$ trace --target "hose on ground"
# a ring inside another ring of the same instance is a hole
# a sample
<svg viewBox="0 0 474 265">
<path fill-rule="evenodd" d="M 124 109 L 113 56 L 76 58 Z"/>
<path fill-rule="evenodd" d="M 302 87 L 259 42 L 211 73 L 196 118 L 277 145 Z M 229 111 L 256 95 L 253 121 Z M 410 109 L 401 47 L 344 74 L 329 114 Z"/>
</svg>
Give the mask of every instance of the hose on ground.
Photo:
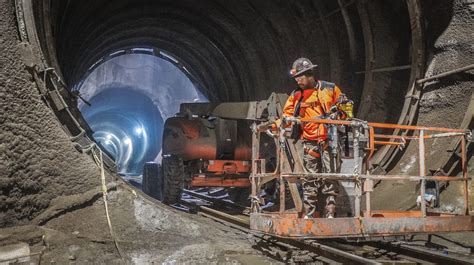
<svg viewBox="0 0 474 265">
<path fill-rule="evenodd" d="M 98 156 L 95 147 L 97 147 L 94 143 L 89 150 L 86 151 L 90 151 L 93 157 L 95 162 L 97 163 L 100 168 L 101 172 L 101 188 L 103 196 L 105 212 L 109 229 L 109 231 L 114 242 L 115 247 L 120 257 L 124 264 L 126 264 L 124 257 L 122 253 L 123 253 L 119 245 L 114 232 L 110 216 L 108 207 L 107 194 L 107 188 L 105 178 L 105 173 L 103 159 L 102 151 L 98 148 L 96 148 L 100 151 Z"/>
</svg>

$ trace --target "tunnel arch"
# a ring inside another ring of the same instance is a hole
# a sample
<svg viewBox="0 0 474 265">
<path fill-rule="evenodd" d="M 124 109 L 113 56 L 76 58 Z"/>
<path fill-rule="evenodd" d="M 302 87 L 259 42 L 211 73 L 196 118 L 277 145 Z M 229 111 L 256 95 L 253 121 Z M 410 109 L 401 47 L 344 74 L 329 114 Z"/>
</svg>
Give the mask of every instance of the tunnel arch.
<svg viewBox="0 0 474 265">
<path fill-rule="evenodd" d="M 175 115 L 179 110 L 179 104 L 185 102 L 207 102 L 207 98 L 202 94 L 194 79 L 177 60 L 165 52 L 143 47 L 137 47 L 125 50 L 118 50 L 99 60 L 90 67 L 84 77 L 72 88 L 72 93 L 79 95 L 78 108 L 91 129 L 88 135 L 104 150 L 108 151 L 110 157 L 115 160 L 116 168 L 119 173 L 126 176 L 137 176 L 141 174 L 145 161 L 161 161 L 161 136 L 163 132 L 164 120 Z M 140 129 L 139 133 L 134 132 L 136 128 Z"/>
<path fill-rule="evenodd" d="M 415 85 L 415 80 L 469 64 L 472 57 L 469 15 L 472 10 L 463 0 L 454 0 L 441 3 L 432 0 L 397 2 L 395 10 L 405 10 L 389 14 L 380 3 L 364 1 L 339 1 L 307 0 L 294 2 L 280 1 L 242 1 L 237 5 L 229 1 L 200 1 L 198 7 L 194 1 L 117 1 L 113 3 L 97 1 L 15 1 L 19 37 L 22 49 L 38 57 L 24 59 L 41 91 L 44 70 L 52 68 L 45 76 L 66 81 L 64 86 L 71 88 L 98 59 L 116 50 L 147 44 L 167 51 L 181 62 L 207 89 L 216 93 L 216 100 L 231 101 L 265 99 L 271 91 L 289 92 L 293 85 L 286 74 L 292 61 L 303 54 L 320 64 L 319 74 L 324 79 L 338 83 L 358 102 L 365 100 L 367 95 L 383 97 L 380 87 L 389 88 L 404 105 L 389 113 L 386 109 L 374 116 L 379 121 L 399 121 L 406 124 L 427 123 L 439 126 L 472 128 L 472 74 L 458 75 L 434 83 Z M 59 189 L 50 191 L 47 185 L 38 184 L 38 189 L 49 192 L 49 197 L 38 205 L 25 202 L 17 203 L 9 199 L 10 210 L 21 204 L 29 205 L 26 210 L 11 215 L 13 219 L 29 218 L 44 209 L 55 194 L 65 194 Z M 381 169 L 388 170 L 411 155 L 391 149 L 378 151 Z M 160 21 L 165 23 L 176 22 L 165 29 L 146 20 L 139 20 L 142 14 L 154 15 L 158 5 L 174 15 Z M 74 154 L 73 144 L 67 143 L 67 136 L 56 141 L 65 147 L 59 153 L 61 157 L 69 157 L 93 171 L 93 165 Z M 398 16 L 405 26 L 409 20 L 410 42 L 399 40 L 390 18 Z M 72 172 L 56 173 L 50 178 L 66 188 L 75 185 L 68 193 L 84 192 L 84 186 L 67 183 Z M 443 152 L 428 168 L 450 170 L 456 165 L 449 162 L 454 154 Z M 82 127 L 88 126 L 75 110 L 75 102 L 68 92 L 61 90 L 61 94 Z M 59 123 L 49 118 L 45 123 L 57 132 L 67 121 L 68 117 L 58 116 Z M 393 58 L 399 48 L 394 44 L 404 45 L 403 58 L 411 58 L 399 66 Z M 456 105 L 435 101 L 435 97 L 445 97 L 457 92 Z M 88 36 L 88 31 L 98 24 L 112 29 Z M 12 182 L 20 195 L 28 192 L 19 179 Z M 366 110 L 359 113 L 374 115 L 371 110 L 377 107 L 373 101 L 363 105 Z M 440 145 L 439 149 L 450 150 L 457 148 L 457 142 L 448 142 Z M 114 28 L 108 23 L 121 20 L 131 22 Z M 388 51 L 393 55 L 387 60 L 378 56 Z M 401 71 L 410 71 L 401 78 L 395 75 Z M 406 67 L 395 71 L 390 67 Z M 182 35 L 172 35 L 179 30 Z M 176 37 L 171 41 L 166 36 Z M 50 171 L 57 171 L 52 165 Z"/>
<path fill-rule="evenodd" d="M 267 98 L 272 91 L 289 92 L 294 85 L 287 75 L 290 63 L 298 57 L 305 56 L 315 60 L 320 66 L 320 78 L 338 83 L 356 102 L 358 117 L 373 121 L 413 124 L 417 106 L 416 97 L 420 89 L 413 84 L 415 80 L 422 77 L 424 52 L 420 3 L 392 2 L 388 5 L 353 1 L 299 1 L 292 4 L 281 2 L 260 2 L 244 1 L 235 6 L 230 2 L 205 1 L 196 7 L 189 1 L 143 1 L 139 3 L 124 0 L 112 3 L 93 2 L 86 4 L 73 1 L 51 1 L 49 6 L 38 4 L 39 15 L 50 14 L 49 25 L 56 47 L 51 57 L 58 57 L 57 62 L 69 84 L 76 84 L 91 65 L 111 52 L 135 45 L 145 45 L 166 51 L 178 60 L 201 85 L 204 94 L 212 101 L 241 101 Z M 377 158 L 384 167 L 391 167 L 397 149 L 387 148 Z"/>
<path fill-rule="evenodd" d="M 266 98 L 271 90 L 287 91 L 290 84 L 287 74 L 289 66 L 293 60 L 300 56 L 306 56 L 321 63 L 321 77 L 343 83 L 350 90 L 363 90 L 360 83 L 355 85 L 345 79 L 353 80 L 354 73 L 348 73 L 347 69 L 340 69 L 348 56 L 345 45 L 347 37 L 345 28 L 339 26 L 336 22 L 341 21 L 340 8 L 326 1 L 301 1 L 294 4 L 282 3 L 253 3 L 249 1 L 243 2 L 235 7 L 226 2 L 218 4 L 214 1 L 204 2 L 197 8 L 192 9 L 190 2 L 184 1 L 175 3 L 146 1 L 136 4 L 126 1 L 101 5 L 97 1 L 90 4 L 71 2 L 68 6 L 51 0 L 51 9 L 43 7 L 43 12 L 63 15 L 49 21 L 53 25 L 58 61 L 66 67 L 61 67 L 65 78 L 71 84 L 75 84 L 82 76 L 86 68 L 105 55 L 128 45 L 146 42 L 149 46 L 160 47 L 174 55 L 179 60 L 206 85 L 206 90 L 218 90 L 221 101 L 234 101 Z M 354 28 L 363 28 L 358 22 L 358 10 L 366 9 L 366 6 L 351 2 L 343 6 L 355 20 L 352 24 Z M 95 14 L 90 17 L 75 21 L 81 12 Z M 358 36 L 357 41 L 361 47 L 367 46 L 369 42 Z M 406 25 L 409 18 L 402 14 L 402 18 Z M 81 28 L 77 26 L 82 20 L 87 21 Z M 357 60 L 364 60 L 363 51 Z M 363 63 L 358 70 L 363 71 L 365 67 Z M 264 90 L 257 95 L 254 90 Z M 147 11 L 140 12 L 145 6 Z M 372 13 L 377 13 L 379 6 Z M 224 94 L 230 91 L 235 94 Z M 328 26 L 329 22 L 336 26 Z M 69 38 L 72 33 L 75 37 Z"/>
</svg>

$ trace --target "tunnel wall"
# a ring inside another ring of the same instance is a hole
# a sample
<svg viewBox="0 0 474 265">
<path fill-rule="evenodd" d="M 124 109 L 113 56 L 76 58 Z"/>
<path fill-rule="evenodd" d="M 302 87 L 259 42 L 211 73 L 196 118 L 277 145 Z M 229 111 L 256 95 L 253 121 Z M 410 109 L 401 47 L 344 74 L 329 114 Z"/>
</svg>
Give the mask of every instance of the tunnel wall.
<svg viewBox="0 0 474 265">
<path fill-rule="evenodd" d="M 466 1 L 454 0 L 456 1 L 423 1 L 423 11 L 426 31 L 426 71 L 425 76 L 432 76 L 472 64 L 474 60 L 474 52 L 473 17 L 473 7 Z M 421 126 L 428 126 L 474 129 L 474 92 L 473 71 L 471 70 L 422 84 L 422 93 L 420 97 L 417 115 L 417 124 Z M 426 141 L 426 170 L 428 175 L 461 175 L 459 139 L 451 138 L 441 138 L 433 140 Z M 378 186 L 380 193 L 375 193 L 373 208 L 387 208 L 395 210 L 413 208 L 420 189 L 419 183 L 385 182 Z M 394 157 L 396 162 L 389 172 L 409 175 L 419 175 L 418 146 L 415 142 Z M 463 186 L 459 183 L 440 183 L 444 190 L 441 195 L 441 209 L 462 214 L 464 209 L 462 197 L 464 193 Z M 473 143 L 467 145 L 468 175 L 472 176 L 474 169 L 472 165 Z M 470 210 L 474 210 L 472 202 L 474 198 L 473 186 L 472 181 L 469 187 Z M 387 203 L 386 196 L 398 198 Z"/>
<path fill-rule="evenodd" d="M 0 27 L 1 32 L 0 43 L 0 182 L 0 227 L 16 224 L 26 223 L 50 205 L 51 201 L 59 197 L 82 193 L 100 184 L 98 167 L 86 156 L 77 152 L 65 131 L 60 126 L 57 119 L 42 100 L 35 83 L 21 58 L 25 57 L 25 52 L 20 42 L 15 13 L 14 1 L 6 0 L 0 0 Z"/>
<path fill-rule="evenodd" d="M 466 66 L 474 62 L 474 49 L 472 45 L 474 41 L 473 30 L 472 7 L 468 7 L 467 2 L 458 0 L 439 3 L 435 1 L 424 1 L 423 13 L 426 23 L 426 44 L 428 48 L 426 53 L 426 71 L 425 76 L 432 76 Z M 417 124 L 421 125 L 454 128 L 464 128 L 473 129 L 472 119 L 474 100 L 473 89 L 474 85 L 473 71 L 471 70 L 422 84 L 422 94 L 419 101 L 419 109 L 417 113 Z M 430 149 L 429 158 L 427 162 L 427 168 L 433 171 L 443 168 L 446 163 L 446 157 L 451 155 L 458 147 L 458 139 L 446 138 L 426 143 Z M 416 145 L 412 145 L 404 154 L 404 159 L 397 161 L 399 165 L 405 162 L 412 156 L 417 154 Z M 414 173 L 418 172 L 418 167 L 414 166 L 408 173 Z M 445 173 L 449 173 L 450 169 L 444 169 Z M 399 166 L 393 171 L 400 170 Z M 452 10 L 452 12 L 445 11 Z"/>
<path fill-rule="evenodd" d="M 46 28 L 51 27 L 49 35 L 47 29 L 40 31 L 40 39 L 44 40 L 42 46 L 51 50 L 49 43 L 54 43 L 57 52 L 48 56 L 62 72 L 66 81 L 72 85 L 78 82 L 90 66 L 107 54 L 122 48 L 136 45 L 157 47 L 176 57 L 202 84 L 201 88 L 211 101 L 241 101 L 267 98 L 272 91 L 289 92 L 296 87 L 288 74 L 292 62 L 299 57 L 306 56 L 319 65 L 319 78 L 337 83 L 353 98 L 358 102 L 363 89 L 364 73 L 354 73 L 366 70 L 364 50 L 365 46 L 357 10 L 364 9 L 369 15 L 369 23 L 373 26 L 377 52 L 374 68 L 409 63 L 408 50 L 410 40 L 398 31 L 410 32 L 407 8 L 403 2 L 398 2 L 387 7 L 381 4 L 362 5 L 350 4 L 345 6 L 348 19 L 342 19 L 340 12 L 330 12 L 339 8 L 337 1 L 299 1 L 292 3 L 285 1 L 240 1 L 237 6 L 234 1 L 201 1 L 198 6 L 194 1 L 143 1 L 135 5 L 133 1 L 124 0 L 107 3 L 95 1 L 69 1 L 67 5 L 62 1 L 47 1 L 43 4 L 37 2 L 37 25 L 49 23 Z M 404 93 L 407 84 L 396 85 L 392 83 L 398 79 L 382 74 L 372 84 L 379 89 L 371 92 L 373 98 L 379 98 L 388 93 Z M 397 108 L 381 108 L 380 100 L 365 103 L 381 111 L 370 118 L 397 120 Z M 348 28 L 353 28 L 353 48 L 349 49 L 349 40 L 344 20 L 351 24 Z M 394 96 L 394 105 L 401 96 Z M 395 116 L 391 117 L 388 111 L 395 112 Z M 378 15 L 383 9 L 384 15 Z M 51 17 L 46 21 L 47 13 Z"/>
<path fill-rule="evenodd" d="M 267 98 L 271 91 L 289 92 L 293 84 L 287 74 L 292 61 L 298 57 L 305 56 L 320 64 L 319 77 L 338 83 L 359 103 L 370 97 L 360 110 L 363 119 L 371 116 L 371 121 L 394 121 L 400 118 L 401 104 L 415 79 L 425 76 L 425 71 L 416 74 L 419 69 L 427 67 L 426 76 L 461 66 L 472 60 L 472 25 L 468 6 L 463 0 L 449 1 L 453 12 L 437 1 L 420 1 L 423 8 L 416 14 L 404 11 L 401 4 L 382 5 L 378 2 L 362 1 L 346 7 L 348 20 L 343 18 L 344 11 L 332 13 L 337 1 L 298 1 L 291 4 L 287 1 L 241 1 L 238 6 L 232 1 L 199 1 L 199 6 L 193 6 L 194 1 L 142 1 L 137 5 L 132 1 L 22 1 L 30 4 L 29 25 L 36 24 L 34 29 L 40 45 L 26 49 L 19 43 L 23 24 L 18 29 L 14 1 L 0 0 L 2 33 L 0 47 L 2 52 L 0 73 L 1 125 L 0 199 L 1 203 L 0 226 L 24 223 L 33 218 L 59 196 L 81 193 L 98 184 L 98 169 L 87 156 L 77 152 L 58 120 L 43 102 L 31 76 L 33 65 L 52 66 L 69 85 L 79 82 L 88 68 L 102 57 L 118 49 L 145 44 L 163 49 L 180 60 L 202 85 L 203 91 L 213 101 L 235 101 Z M 472 74 L 465 73 L 425 87 L 421 102 L 409 103 L 416 111 L 420 123 L 443 126 L 464 127 L 472 126 L 468 111 L 472 92 Z M 428 50 L 420 52 L 428 59 L 414 61 L 414 35 L 401 34 L 396 22 L 420 30 L 420 21 L 426 23 L 423 29 L 427 38 L 418 40 Z M 409 76 L 399 73 L 373 73 L 367 70 L 399 64 L 412 63 Z M 409 148 L 390 161 L 394 164 L 409 159 L 413 154 Z M 28 63 L 29 51 L 33 57 L 42 57 L 32 64 Z M 443 164 L 449 158 L 449 154 L 439 158 L 437 164 Z M 449 142 L 439 146 L 444 150 L 456 143 Z M 397 14 L 408 14 L 411 18 L 397 17 Z M 354 26 L 344 28 L 349 20 Z"/>
</svg>

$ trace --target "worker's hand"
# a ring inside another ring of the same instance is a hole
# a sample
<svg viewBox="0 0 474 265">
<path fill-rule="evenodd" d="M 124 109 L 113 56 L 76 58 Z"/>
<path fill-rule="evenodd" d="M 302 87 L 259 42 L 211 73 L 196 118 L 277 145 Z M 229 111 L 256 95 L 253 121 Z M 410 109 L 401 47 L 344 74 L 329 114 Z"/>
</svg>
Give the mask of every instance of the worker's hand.
<svg viewBox="0 0 474 265">
<path fill-rule="evenodd" d="M 340 94 L 340 96 L 338 98 L 336 103 L 341 104 L 341 103 L 345 103 L 349 101 L 350 101 L 348 97 L 344 94 Z"/>
<path fill-rule="evenodd" d="M 353 110 L 354 102 L 346 97 L 347 96 L 342 97 L 342 94 L 340 97 L 340 101 L 337 102 L 336 105 L 339 111 L 340 115 L 339 119 L 347 120 L 348 119 L 352 119 L 353 117 Z"/>
<path fill-rule="evenodd" d="M 281 123 L 281 119 L 276 120 L 275 122 L 271 123 L 268 125 L 268 129 L 272 131 L 275 131 L 280 127 Z"/>
</svg>

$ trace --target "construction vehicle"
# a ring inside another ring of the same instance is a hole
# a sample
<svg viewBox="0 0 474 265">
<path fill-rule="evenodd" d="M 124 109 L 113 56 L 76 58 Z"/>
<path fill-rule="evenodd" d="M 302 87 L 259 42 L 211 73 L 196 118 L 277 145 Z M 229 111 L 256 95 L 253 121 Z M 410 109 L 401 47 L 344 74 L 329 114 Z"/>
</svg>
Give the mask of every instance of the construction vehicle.
<svg viewBox="0 0 474 265">
<path fill-rule="evenodd" d="M 163 194 L 163 202 L 171 204 L 178 202 L 181 196 L 182 187 L 189 189 L 200 187 L 232 187 L 249 190 L 250 184 L 249 180 L 251 152 L 251 137 L 250 124 L 244 120 L 229 119 L 213 116 L 192 115 L 179 116 L 167 119 L 165 123 L 163 137 Z"/>
<path fill-rule="evenodd" d="M 251 150 L 252 134 L 250 129 L 252 122 L 265 119 L 263 111 L 268 109 L 267 100 L 256 102 L 221 103 L 189 103 L 181 104 L 180 111 L 176 116 L 167 119 L 164 126 L 162 153 L 162 164 L 151 162 L 145 164 L 143 175 L 143 191 L 168 204 L 174 204 L 179 202 L 183 189 L 191 189 L 201 187 L 221 187 L 228 188 L 230 198 L 241 202 L 247 200 L 250 193 Z M 253 109 L 255 113 L 248 113 L 249 109 Z M 261 113 L 256 113 L 258 108 Z"/>
<path fill-rule="evenodd" d="M 171 119 L 165 124 L 163 165 L 158 173 L 163 202 L 172 203 L 179 201 L 181 190 L 185 187 L 228 187 L 251 188 L 250 226 L 252 230 L 282 237 L 317 238 L 342 237 L 366 237 L 445 232 L 474 231 L 474 216 L 469 215 L 468 187 L 466 141 L 471 140 L 470 130 L 372 123 L 356 119 L 338 120 L 311 118 L 282 117 L 282 108 L 288 95 L 272 94 L 268 100 L 239 103 L 200 103 L 182 104 L 179 116 Z M 419 183 L 419 198 L 426 198 L 427 182 L 455 181 L 463 184 L 461 196 L 463 203 L 459 212 L 447 212 L 439 209 L 433 210 L 422 201 L 417 210 L 403 211 L 372 209 L 371 196 L 376 191 L 373 184 L 377 181 L 414 181 Z M 337 139 L 334 129 L 332 139 L 346 144 L 346 158 L 352 161 L 352 171 L 341 173 L 308 173 L 303 166 L 301 142 L 289 138 L 290 130 L 284 124 L 316 123 L 345 128 L 345 140 Z M 354 184 L 346 190 L 345 201 L 349 208 L 346 214 L 331 219 L 321 218 L 305 218 L 301 189 L 301 180 L 309 178 L 333 179 Z M 387 145 L 404 147 L 407 141 L 418 141 L 420 174 L 416 176 L 370 174 L 371 160 L 377 146 Z M 460 158 L 462 171 L 461 176 L 427 176 L 425 165 L 425 142 L 431 139 L 457 137 L 461 146 Z M 262 192 L 270 182 L 278 191 L 278 209 L 263 208 L 267 199 Z M 413 132 L 404 136 L 376 133 L 374 132 L 395 129 Z M 269 125 L 281 118 L 283 122 L 276 132 L 268 131 Z M 268 165 L 269 161 L 275 161 L 270 171 Z M 287 200 L 292 202 L 288 208 Z"/>
</svg>

